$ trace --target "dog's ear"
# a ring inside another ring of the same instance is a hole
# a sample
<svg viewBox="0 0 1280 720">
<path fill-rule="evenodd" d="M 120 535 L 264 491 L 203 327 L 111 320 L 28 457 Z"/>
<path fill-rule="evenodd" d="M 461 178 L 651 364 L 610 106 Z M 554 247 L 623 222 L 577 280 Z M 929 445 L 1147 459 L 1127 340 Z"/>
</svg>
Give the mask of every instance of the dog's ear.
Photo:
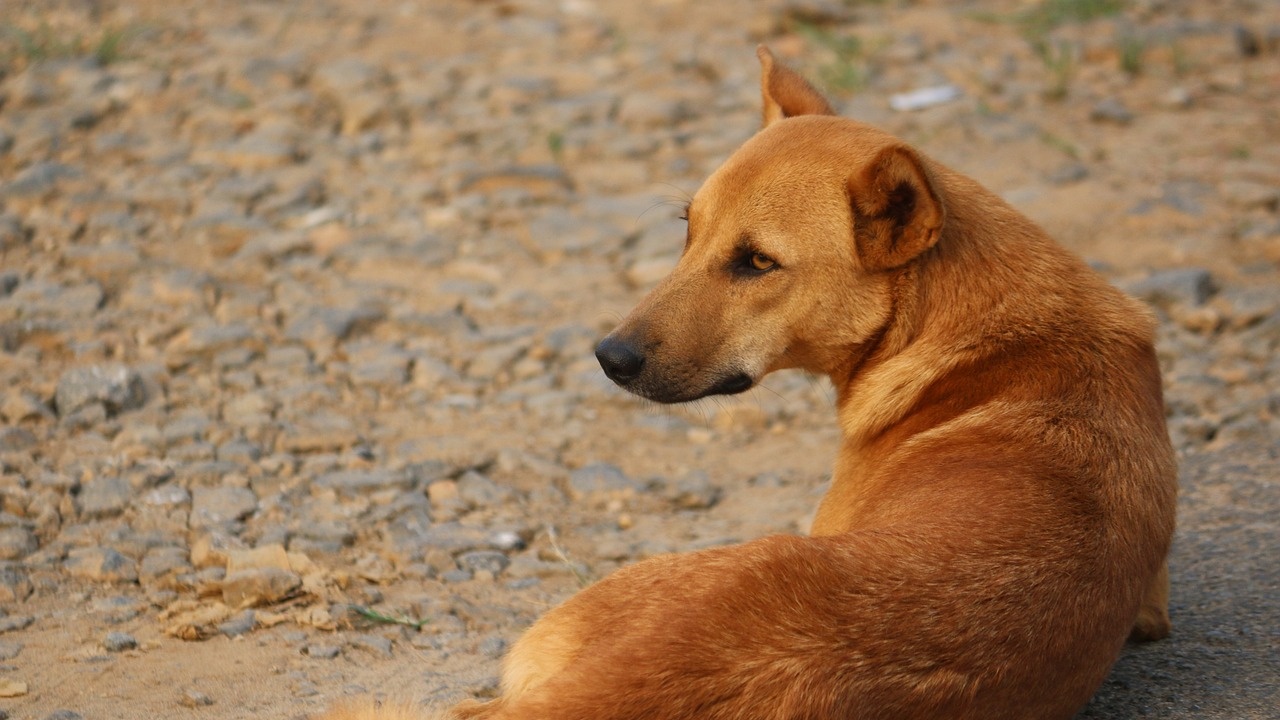
<svg viewBox="0 0 1280 720">
<path fill-rule="evenodd" d="M 761 83 L 763 106 L 763 126 L 766 127 L 781 119 L 805 114 L 830 115 L 836 114 L 825 98 L 800 75 L 777 62 L 767 47 L 759 45 L 756 53 L 762 66 Z"/>
<path fill-rule="evenodd" d="M 853 213 L 856 250 L 865 268 L 872 271 L 886 270 L 903 266 L 938 242 L 945 216 L 945 210 L 927 169 L 917 154 L 905 145 L 894 145 L 881 150 L 873 161 L 848 180 L 848 191 Z"/>
</svg>

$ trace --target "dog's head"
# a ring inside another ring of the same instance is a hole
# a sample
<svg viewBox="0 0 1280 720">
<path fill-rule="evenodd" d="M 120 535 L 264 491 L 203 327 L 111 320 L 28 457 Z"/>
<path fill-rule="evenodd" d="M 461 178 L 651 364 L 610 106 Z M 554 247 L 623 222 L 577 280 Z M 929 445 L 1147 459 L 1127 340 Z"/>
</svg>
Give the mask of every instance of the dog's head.
<svg viewBox="0 0 1280 720">
<path fill-rule="evenodd" d="M 678 265 L 598 347 L 596 353 L 606 374 L 623 388 L 658 402 L 679 402 L 745 391 L 774 369 L 795 368 L 831 375 L 854 368 L 891 321 L 895 276 L 937 242 L 945 214 L 925 161 L 901 141 L 857 122 L 834 117 L 828 102 L 797 74 L 775 63 L 768 50 L 760 48 L 765 126 L 708 179 L 688 205 L 686 246 Z"/>
</svg>

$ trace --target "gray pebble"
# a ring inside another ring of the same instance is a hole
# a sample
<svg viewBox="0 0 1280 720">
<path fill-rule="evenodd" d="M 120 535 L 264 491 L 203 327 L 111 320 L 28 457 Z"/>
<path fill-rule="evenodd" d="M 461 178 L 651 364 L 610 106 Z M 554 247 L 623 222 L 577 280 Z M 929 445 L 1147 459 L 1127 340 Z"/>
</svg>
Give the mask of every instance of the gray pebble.
<svg viewBox="0 0 1280 720">
<path fill-rule="evenodd" d="M 509 501 L 513 496 L 511 489 L 498 484 L 486 476 L 474 470 L 468 470 L 457 479 L 457 491 L 459 499 L 471 507 L 486 507 L 500 505 Z"/>
<path fill-rule="evenodd" d="M 213 705 L 215 703 L 210 696 L 202 692 L 189 688 L 183 690 L 178 703 L 184 707 L 193 708 Z"/>
<path fill-rule="evenodd" d="M 38 439 L 34 433 L 28 429 L 19 427 L 0 428 L 0 453 L 16 453 L 31 449 L 38 443 Z"/>
<path fill-rule="evenodd" d="M 1090 112 L 1090 118 L 1095 121 L 1108 122 L 1124 125 L 1129 123 L 1134 119 L 1134 115 L 1121 100 L 1114 98 L 1106 98 L 1095 104 Z"/>
<path fill-rule="evenodd" d="M 0 602 L 18 602 L 24 600 L 32 594 L 34 588 L 25 571 L 17 565 L 9 563 L 0 563 Z"/>
<path fill-rule="evenodd" d="M 116 653 L 138 648 L 137 640 L 131 635 L 121 632 L 109 632 L 102 641 L 102 646 L 107 652 Z"/>
<path fill-rule="evenodd" d="M 366 651 L 385 658 L 391 657 L 392 653 L 392 640 L 378 635 L 366 634 L 359 634 L 348 639 L 348 645 L 355 649 Z"/>
<path fill-rule="evenodd" d="M 26 629 L 34 623 L 34 617 L 25 615 L 0 617 L 0 634 Z"/>
<path fill-rule="evenodd" d="M 85 580 L 111 582 L 136 582 L 138 578 L 137 563 L 113 549 L 106 547 L 90 547 L 70 550 L 63 566 L 71 576 Z"/>
<path fill-rule="evenodd" d="M 295 573 L 278 568 L 266 567 L 238 570 L 226 575 L 221 583 L 223 601 L 229 606 L 235 608 L 269 604 L 280 601 L 292 595 L 301 585 L 301 579 Z"/>
<path fill-rule="evenodd" d="M 242 520 L 255 512 L 258 507 L 258 500 L 251 489 L 238 487 L 219 487 L 213 488 L 199 487 L 192 490 L 192 509 L 190 523 L 192 529 L 215 527 Z"/>
<path fill-rule="evenodd" d="M 506 642 L 502 637 L 490 636 L 481 641 L 478 648 L 481 653 L 487 657 L 492 658 L 499 658 L 505 653 L 507 646 Z"/>
<path fill-rule="evenodd" d="M 83 486 L 77 498 L 77 505 L 82 516 L 88 519 L 99 519 L 116 516 L 129 506 L 133 496 L 133 489 L 125 478 L 118 476 L 107 476 L 94 479 Z"/>
<path fill-rule="evenodd" d="M 36 536 L 28 529 L 24 527 L 10 527 L 0 529 L 0 561 L 19 560 L 37 550 L 39 546 Z"/>
<path fill-rule="evenodd" d="M 60 377 L 56 388 L 55 399 L 57 410 L 60 415 L 69 415 L 93 403 L 100 403 L 112 414 L 140 407 L 146 400 L 144 385 L 141 376 L 135 371 L 122 365 L 110 365 L 99 365 L 69 370 Z"/>
<path fill-rule="evenodd" d="M 256 624 L 256 618 L 253 610 L 246 610 L 221 623 L 217 627 L 219 632 L 228 637 L 236 637 L 247 633 L 253 630 Z"/>
<path fill-rule="evenodd" d="M 510 563 L 509 558 L 501 552 L 486 550 L 480 550 L 463 553 L 457 557 L 459 567 L 472 573 L 484 571 L 496 576 L 500 574 Z"/>
<path fill-rule="evenodd" d="M 334 645 L 325 645 L 309 644 L 304 647 L 302 651 L 304 654 L 317 659 L 332 659 L 337 657 L 341 652 L 341 647 Z"/>
<path fill-rule="evenodd" d="M 0 661 L 12 660 L 20 655 L 24 647 L 23 643 L 11 642 L 0 642 Z"/>
<path fill-rule="evenodd" d="M 1216 289 L 1212 274 L 1205 268 L 1179 268 L 1159 271 L 1142 280 L 1122 285 L 1127 292 L 1154 305 L 1167 309 L 1172 305 L 1178 304 L 1195 307 L 1202 305 L 1212 296 Z"/>
<path fill-rule="evenodd" d="M 568 481 L 568 491 L 576 499 L 618 496 L 634 493 L 638 488 L 637 484 L 626 476 L 620 468 L 606 463 L 592 463 L 572 472 Z"/>
</svg>

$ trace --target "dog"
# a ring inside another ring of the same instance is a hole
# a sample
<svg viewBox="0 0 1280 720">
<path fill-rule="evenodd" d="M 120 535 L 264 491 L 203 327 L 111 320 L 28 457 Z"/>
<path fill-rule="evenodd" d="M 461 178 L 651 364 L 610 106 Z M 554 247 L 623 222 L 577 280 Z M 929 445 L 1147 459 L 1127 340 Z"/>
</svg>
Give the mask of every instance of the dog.
<svg viewBox="0 0 1280 720">
<path fill-rule="evenodd" d="M 655 557 L 621 569 L 547 613 L 522 636 L 505 659 L 500 696 L 487 702 L 467 701 L 450 711 L 452 718 L 494 720 L 1070 719 L 1102 682 L 1127 639 L 1157 640 L 1169 633 L 1167 556 L 1175 523 L 1176 465 L 1167 433 L 1152 316 L 994 194 L 882 131 L 835 115 L 828 100 L 761 46 L 763 127 L 713 173 L 688 205 L 685 249 L 675 269 L 599 344 L 596 353 L 606 375 L 630 392 L 664 404 L 746 391 L 775 369 L 795 368 L 831 378 L 842 437 L 832 481 L 806 537 L 777 535 L 734 546 Z M 362 710 L 342 718 L 376 718 L 378 710 Z M 410 711 L 392 709 L 385 718 L 411 717 Z"/>
</svg>

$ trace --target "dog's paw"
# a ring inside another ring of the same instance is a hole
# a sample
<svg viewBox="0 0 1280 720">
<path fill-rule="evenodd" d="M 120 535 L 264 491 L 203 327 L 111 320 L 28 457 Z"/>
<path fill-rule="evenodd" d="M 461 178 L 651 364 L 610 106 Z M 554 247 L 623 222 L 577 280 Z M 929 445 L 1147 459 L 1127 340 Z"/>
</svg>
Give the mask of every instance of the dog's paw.
<svg viewBox="0 0 1280 720">
<path fill-rule="evenodd" d="M 1140 613 L 1130 633 L 1130 640 L 1144 642 L 1160 640 L 1168 636 L 1171 631 L 1171 622 L 1166 610 L 1162 609 L 1143 608 Z"/>
</svg>

